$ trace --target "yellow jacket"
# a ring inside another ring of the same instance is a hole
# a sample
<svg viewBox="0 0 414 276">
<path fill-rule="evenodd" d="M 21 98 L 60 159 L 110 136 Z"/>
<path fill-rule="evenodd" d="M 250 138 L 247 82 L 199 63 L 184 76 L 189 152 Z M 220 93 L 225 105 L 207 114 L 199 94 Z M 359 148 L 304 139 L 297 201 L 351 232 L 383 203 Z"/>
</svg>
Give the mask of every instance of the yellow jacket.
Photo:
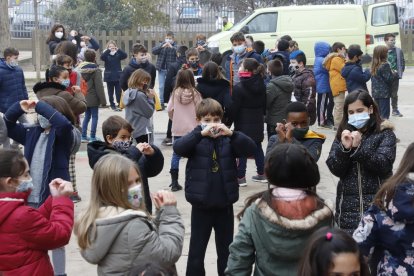
<svg viewBox="0 0 414 276">
<path fill-rule="evenodd" d="M 329 71 L 329 78 L 331 90 L 334 97 L 346 91 L 346 83 L 345 79 L 341 76 L 341 71 L 342 69 L 345 65 L 345 58 L 336 53 L 330 53 L 325 59 L 323 63 L 324 68 Z"/>
</svg>

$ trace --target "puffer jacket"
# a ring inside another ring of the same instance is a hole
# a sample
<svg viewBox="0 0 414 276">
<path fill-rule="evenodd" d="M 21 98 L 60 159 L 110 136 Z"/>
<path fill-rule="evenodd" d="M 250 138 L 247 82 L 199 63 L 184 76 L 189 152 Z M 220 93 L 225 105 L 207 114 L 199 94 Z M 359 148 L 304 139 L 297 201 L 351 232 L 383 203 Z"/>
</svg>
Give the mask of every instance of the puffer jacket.
<svg viewBox="0 0 414 276">
<path fill-rule="evenodd" d="M 377 70 L 375 75 L 372 75 L 371 79 L 372 91 L 372 97 L 381 99 L 382 98 L 390 98 L 391 96 L 391 86 L 394 80 L 398 79 L 398 74 L 393 72 L 388 62 L 384 62 L 386 63 L 381 64 Z"/>
<path fill-rule="evenodd" d="M 380 132 L 366 135 L 362 135 L 362 140 L 359 147 L 350 151 L 344 150 L 341 142 L 336 139 L 333 143 L 326 163 L 331 172 L 339 178 L 336 196 L 336 209 L 335 218 L 339 227 L 351 234 L 357 227 L 364 213 L 368 208 L 380 186 L 392 173 L 393 164 L 396 157 L 396 137 L 394 133 L 392 124 L 388 121 L 383 121 Z"/>
<path fill-rule="evenodd" d="M 132 58 L 130 62 L 123 70 L 120 76 L 120 85 L 122 90 L 125 91 L 128 89 L 128 81 L 133 72 L 139 69 L 141 69 L 147 72 L 151 76 L 151 80 L 149 86 L 149 88 L 153 89 L 155 85 L 156 73 L 156 69 L 154 65 L 150 62 L 148 61 L 144 63 L 137 63 L 136 59 Z"/>
<path fill-rule="evenodd" d="M 342 69 L 345 65 L 345 58 L 337 53 L 330 53 L 325 59 L 323 63 L 324 68 L 329 71 L 329 81 L 331 90 L 334 97 L 340 95 L 338 94 L 343 93 L 347 90 L 346 86 L 346 82 L 344 78 L 342 77 L 341 73 Z"/>
<path fill-rule="evenodd" d="M 104 81 L 107 82 L 115 82 L 119 81 L 122 70 L 121 65 L 121 60 L 123 60 L 127 58 L 127 54 L 123 51 L 124 50 L 118 49 L 113 56 L 109 53 L 112 52 L 108 49 L 106 49 L 102 54 L 100 57 L 101 60 L 105 62 Z"/>
<path fill-rule="evenodd" d="M 351 62 L 347 62 L 343 68 L 341 72 L 342 77 L 344 77 L 346 81 L 346 86 L 349 93 L 358 89 L 362 89 L 366 91 L 368 91 L 368 89 L 366 83 L 370 80 L 371 76 L 370 72 L 367 68 L 364 72 L 362 66 L 358 63 Z"/>
<path fill-rule="evenodd" d="M 80 72 L 83 79 L 87 82 L 88 90 L 85 98 L 86 98 L 87 107 L 97 107 L 101 105 L 106 105 L 106 101 L 103 83 L 102 78 L 102 71 L 96 64 L 88 62 L 82 62 L 78 67 L 79 72 Z"/>
<path fill-rule="evenodd" d="M 320 41 L 315 43 L 314 50 L 315 54 L 315 58 L 313 70 L 315 78 L 316 84 L 316 91 L 318 94 L 331 93 L 331 91 L 329 83 L 329 74 L 328 70 L 324 68 L 323 64 L 325 57 L 329 54 L 330 50 L 330 45 L 326 42 L 325 42 Z"/>
<path fill-rule="evenodd" d="M 67 197 L 60 197 L 52 198 L 50 195 L 47 200 L 37 210 L 26 205 L 29 193 L 5 193 L 1 192 L 0 197 L 0 274 L 4 276 L 53 276 L 54 272 L 48 254 L 48 250 L 59 248 L 67 244 L 70 239 L 73 225 L 74 209 L 72 201 Z"/>
<path fill-rule="evenodd" d="M 134 138 L 147 134 L 149 129 L 151 128 L 151 124 L 150 119 L 153 115 L 154 111 L 154 99 L 149 98 L 145 92 L 135 89 L 128 88 L 125 92 L 123 98 L 123 102 L 125 106 L 125 118 L 131 125 L 133 129 L 132 136 Z"/>
<path fill-rule="evenodd" d="M 28 100 L 28 95 L 25 83 L 24 75 L 22 69 L 19 67 L 9 67 L 6 62 L 4 58 L 0 58 L 0 112 L 5 113 L 10 106 L 16 102 L 20 102 L 22 100 Z"/>
<path fill-rule="evenodd" d="M 314 124 L 316 120 L 316 92 L 314 75 L 311 69 L 304 68 L 301 72 L 297 71 L 293 77 L 294 87 L 294 96 L 297 101 L 304 103 L 307 107 L 310 119 L 310 125 Z"/>
<path fill-rule="evenodd" d="M 124 209 L 120 207 L 109 206 L 100 208 L 98 217 L 95 221 L 96 225 L 96 234 L 90 247 L 80 252 L 83 258 L 90 263 L 97 264 L 97 274 L 119 276 L 128 274 L 133 266 L 144 260 L 150 260 L 163 266 L 173 267 L 181 255 L 184 238 L 184 228 L 183 221 L 176 207 L 174 206 L 166 206 L 161 208 L 154 222 L 142 211 L 128 209 Z"/>
<path fill-rule="evenodd" d="M 291 75 L 289 74 L 290 56 L 290 52 L 288 51 L 277 51 L 273 53 L 270 53 L 267 58 L 270 62 L 270 60 L 279 59 L 283 64 L 283 75 Z"/>
<path fill-rule="evenodd" d="M 286 75 L 276 77 L 272 78 L 266 88 L 266 113 L 265 122 L 275 127 L 277 123 L 281 123 L 286 117 L 286 107 L 291 101 L 292 94 L 294 86 L 291 78 Z"/>
<path fill-rule="evenodd" d="M 384 255 L 380 261 L 375 275 L 389 276 L 410 275 L 414 275 L 414 269 L 413 265 L 414 257 L 414 225 L 413 221 L 414 215 L 414 205 L 412 204 L 414 200 L 414 173 L 410 173 L 404 183 L 400 183 L 396 188 L 393 198 L 385 210 L 375 205 L 371 205 L 368 210 L 364 215 L 359 226 L 352 236 L 357 241 L 362 254 L 368 257 L 372 248 L 379 247 L 384 251 Z"/>
<path fill-rule="evenodd" d="M 330 202 L 325 202 L 326 206 L 316 209 L 307 216 L 301 219 L 292 219 L 279 215 L 262 199 L 257 199 L 256 202 L 247 208 L 239 225 L 238 232 L 229 248 L 230 252 L 227 268 L 225 274 L 230 276 L 245 276 L 252 275 L 252 267 L 254 263 L 254 276 L 269 276 L 267 275 L 289 276 L 297 274 L 297 267 L 304 248 L 309 237 L 317 230 L 332 223 L 332 210 L 333 204 Z"/>
</svg>

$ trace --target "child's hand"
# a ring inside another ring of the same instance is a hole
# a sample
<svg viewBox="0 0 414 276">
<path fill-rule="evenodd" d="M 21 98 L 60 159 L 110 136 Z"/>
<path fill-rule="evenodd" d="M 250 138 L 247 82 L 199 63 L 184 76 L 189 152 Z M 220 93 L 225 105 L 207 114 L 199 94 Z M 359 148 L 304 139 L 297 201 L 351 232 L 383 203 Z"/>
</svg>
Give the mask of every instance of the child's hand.
<svg viewBox="0 0 414 276">
<path fill-rule="evenodd" d="M 137 148 L 142 154 L 150 156 L 154 154 L 155 152 L 156 151 L 152 148 L 150 144 L 146 143 L 138 143 L 136 147 L 137 147 Z"/>
<path fill-rule="evenodd" d="M 233 131 L 232 131 L 224 124 L 217 124 L 215 128 L 217 133 L 216 137 L 221 136 L 229 136 L 229 137 L 233 135 Z"/>
<path fill-rule="evenodd" d="M 152 89 L 148 89 L 147 96 L 152 99 L 156 97 L 155 96 L 156 92 Z"/>
<path fill-rule="evenodd" d="M 287 142 L 291 143 L 293 139 L 293 130 L 294 128 L 292 124 L 291 123 L 287 123 L 286 125 L 285 123 L 286 134 L 286 138 Z"/>
<path fill-rule="evenodd" d="M 37 102 L 33 100 L 24 100 L 20 101 L 20 106 L 22 110 L 26 113 L 29 112 L 29 109 L 35 108 Z"/>
<path fill-rule="evenodd" d="M 216 124 L 209 124 L 201 131 L 201 135 L 204 137 L 210 137 L 215 138 L 214 134 L 213 133 L 215 129 Z"/>
<path fill-rule="evenodd" d="M 357 148 L 360 144 L 362 139 L 361 133 L 358 131 L 353 131 L 352 133 L 351 131 L 352 142 L 352 146 L 353 148 Z"/>
<path fill-rule="evenodd" d="M 72 86 L 71 88 L 73 93 L 80 93 L 81 91 L 80 86 Z"/>
<path fill-rule="evenodd" d="M 73 188 L 72 183 L 69 182 L 59 178 L 55 178 L 57 179 L 52 180 L 49 185 L 50 192 L 53 198 L 54 197 L 65 196 L 69 196 L 73 194 Z"/>
<path fill-rule="evenodd" d="M 286 139 L 286 129 L 285 125 L 281 123 L 277 123 L 275 130 L 278 136 L 278 139 L 280 143 L 284 143 Z"/>
<path fill-rule="evenodd" d="M 164 190 L 161 190 L 154 194 L 153 195 L 154 204 L 156 207 L 158 209 L 164 206 L 176 206 L 177 202 L 176 198 L 172 192 Z"/>
<path fill-rule="evenodd" d="M 353 139 L 350 131 L 348 130 L 344 130 L 341 135 L 341 142 L 343 146 L 345 149 L 349 149 L 351 148 L 353 143 Z"/>
</svg>

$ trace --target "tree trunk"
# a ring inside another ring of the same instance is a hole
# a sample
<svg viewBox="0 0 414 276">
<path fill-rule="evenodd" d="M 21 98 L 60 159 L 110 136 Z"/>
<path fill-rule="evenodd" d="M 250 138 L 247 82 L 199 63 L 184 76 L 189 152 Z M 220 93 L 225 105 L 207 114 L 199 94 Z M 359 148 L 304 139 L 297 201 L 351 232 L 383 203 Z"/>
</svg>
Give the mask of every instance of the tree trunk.
<svg viewBox="0 0 414 276">
<path fill-rule="evenodd" d="M 10 47 L 10 35 L 9 26 L 8 5 L 8 0 L 0 0 L 0 49 L 1 57 L 3 57 L 3 52 L 5 48 Z"/>
</svg>

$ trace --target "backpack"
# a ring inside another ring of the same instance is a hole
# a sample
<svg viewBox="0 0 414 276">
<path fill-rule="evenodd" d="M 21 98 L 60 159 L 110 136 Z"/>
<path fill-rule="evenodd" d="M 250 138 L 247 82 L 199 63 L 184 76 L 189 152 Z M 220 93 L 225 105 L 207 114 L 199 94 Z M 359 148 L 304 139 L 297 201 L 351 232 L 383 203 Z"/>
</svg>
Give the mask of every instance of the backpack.
<svg viewBox="0 0 414 276">
<path fill-rule="evenodd" d="M 83 95 L 86 96 L 88 91 L 88 85 L 86 80 L 82 77 L 81 78 L 80 85 L 80 89 Z"/>
</svg>

